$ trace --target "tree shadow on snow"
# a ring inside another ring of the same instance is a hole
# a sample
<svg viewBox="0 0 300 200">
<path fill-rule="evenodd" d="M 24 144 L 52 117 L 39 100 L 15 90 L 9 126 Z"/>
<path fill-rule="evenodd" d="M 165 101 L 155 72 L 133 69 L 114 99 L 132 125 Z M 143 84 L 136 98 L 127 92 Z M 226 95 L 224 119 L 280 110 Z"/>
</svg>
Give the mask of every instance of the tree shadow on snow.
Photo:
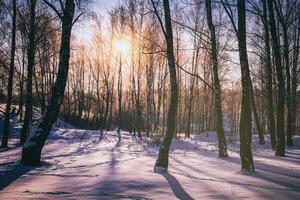
<svg viewBox="0 0 300 200">
<path fill-rule="evenodd" d="M 20 147 L 23 147 L 19 144 L 14 144 L 16 145 L 4 148 L 0 148 L 0 153 L 4 152 L 8 152 L 16 149 Z"/>
<path fill-rule="evenodd" d="M 20 163 L 16 164 L 11 170 L 6 171 L 4 175 L 0 175 L 0 190 L 1 190 L 8 186 L 23 175 L 27 173 L 37 167 L 33 166 L 27 166 Z"/>
<path fill-rule="evenodd" d="M 277 188 L 273 186 L 268 184 L 264 185 L 259 184 L 255 185 L 250 183 L 245 183 L 241 182 L 237 179 L 238 180 L 232 180 L 227 178 L 219 177 L 213 174 L 212 170 L 210 174 L 206 171 L 202 170 L 191 165 L 187 165 L 187 164 L 177 159 L 172 156 L 170 156 L 174 161 L 183 165 L 191 170 L 196 172 L 200 174 L 205 174 L 214 178 L 209 181 L 214 181 L 222 183 L 228 183 L 233 185 L 237 185 L 247 187 L 265 189 L 279 190 L 288 191 L 293 191 L 299 193 L 300 189 L 296 182 L 291 182 L 290 176 L 293 176 L 297 178 L 297 174 L 292 174 L 294 173 L 289 174 L 286 172 L 281 172 L 287 170 L 282 168 L 272 165 L 265 164 L 259 161 L 255 161 L 256 173 L 252 174 L 247 174 L 244 176 L 249 176 L 256 179 L 260 179 L 270 183 L 278 185 L 284 188 Z M 223 160 L 226 161 L 231 162 L 235 164 L 240 164 L 239 158 L 234 157 L 230 157 Z M 190 178 L 203 179 L 196 177 L 192 177 Z M 220 168 L 224 169 L 224 165 Z M 176 169 L 180 171 L 182 170 Z M 181 174 L 184 175 L 186 174 Z"/>
<path fill-rule="evenodd" d="M 162 174 L 169 184 L 174 194 L 178 199 L 193 200 L 193 199 L 184 189 L 179 182 L 174 176 L 167 172 L 167 173 Z"/>
</svg>

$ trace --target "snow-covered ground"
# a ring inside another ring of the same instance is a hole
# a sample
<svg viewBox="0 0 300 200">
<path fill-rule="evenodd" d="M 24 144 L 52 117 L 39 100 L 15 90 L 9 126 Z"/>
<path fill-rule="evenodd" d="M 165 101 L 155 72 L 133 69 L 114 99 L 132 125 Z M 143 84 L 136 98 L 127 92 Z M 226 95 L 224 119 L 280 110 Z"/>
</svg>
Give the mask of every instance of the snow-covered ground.
<svg viewBox="0 0 300 200">
<path fill-rule="evenodd" d="M 229 158 L 219 160 L 216 148 L 216 138 L 214 133 L 210 133 L 194 136 L 190 139 L 174 140 L 170 152 L 169 173 L 163 175 L 154 173 L 153 168 L 159 148 L 148 139 L 141 140 L 132 136 L 126 132 L 122 132 L 122 139 L 119 143 L 116 132 L 105 132 L 102 141 L 98 131 L 92 131 L 73 129 L 55 128 L 43 151 L 43 164 L 39 167 L 30 167 L 20 164 L 21 147 L 12 147 L 5 151 L 0 152 L 0 200 L 13 199 L 281 199 L 300 199 L 300 137 L 295 137 L 295 147 L 287 149 L 286 157 L 280 158 L 275 157 L 267 138 L 267 145 L 257 145 L 257 137 L 253 137 L 253 149 L 256 169 L 256 173 L 252 175 L 243 175 L 239 173 L 240 167 L 240 161 L 238 153 L 238 138 L 228 138 L 229 148 Z"/>
</svg>

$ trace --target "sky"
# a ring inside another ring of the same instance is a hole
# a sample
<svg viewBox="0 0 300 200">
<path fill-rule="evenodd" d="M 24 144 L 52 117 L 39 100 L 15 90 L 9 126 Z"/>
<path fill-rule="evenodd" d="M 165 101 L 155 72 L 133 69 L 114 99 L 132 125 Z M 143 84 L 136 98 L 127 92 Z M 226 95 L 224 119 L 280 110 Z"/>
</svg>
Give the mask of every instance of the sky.
<svg viewBox="0 0 300 200">
<path fill-rule="evenodd" d="M 107 23 L 108 21 L 108 11 L 112 9 L 115 5 L 117 5 L 120 0 L 93 0 L 91 4 L 89 6 L 90 9 L 97 14 L 101 15 L 103 17 L 104 23 Z M 80 40 L 81 40 L 88 43 L 91 38 L 93 29 L 93 24 L 87 19 L 83 19 L 77 26 L 75 32 L 76 37 Z"/>
<path fill-rule="evenodd" d="M 93 6 L 92 8 L 96 10 L 102 11 L 106 11 L 106 10 L 111 8 L 119 2 L 119 0 L 93 0 L 92 6 Z"/>
</svg>

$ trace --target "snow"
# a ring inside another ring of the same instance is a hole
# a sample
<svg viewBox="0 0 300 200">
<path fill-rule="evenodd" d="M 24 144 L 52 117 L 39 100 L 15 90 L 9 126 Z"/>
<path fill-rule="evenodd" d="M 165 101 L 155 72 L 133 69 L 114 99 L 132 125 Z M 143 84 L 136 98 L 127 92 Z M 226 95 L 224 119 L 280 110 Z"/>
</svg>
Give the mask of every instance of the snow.
<svg viewBox="0 0 300 200">
<path fill-rule="evenodd" d="M 43 151 L 43 164 L 39 167 L 22 166 L 19 162 L 22 148 L 13 146 L 0 153 L 0 199 L 67 199 L 241 199 L 245 198 L 254 199 L 300 199 L 300 136 L 294 138 L 295 147 L 287 149 L 286 157 L 276 157 L 270 147 L 269 137 L 266 137 L 266 144 L 259 146 L 257 136 L 253 136 L 253 141 L 252 145 L 256 170 L 256 174 L 244 175 L 240 173 L 239 143 L 238 137 L 227 137 L 229 158 L 223 159 L 218 158 L 216 135 L 213 131 L 199 135 L 194 135 L 188 139 L 183 138 L 174 140 L 171 146 L 168 172 L 161 174 L 154 172 L 154 166 L 158 152 L 158 146 L 148 138 L 140 139 L 126 132 L 121 132 L 122 140 L 118 141 L 118 131 L 104 132 L 100 141 L 100 131 L 95 131 L 61 128 L 55 127 L 52 132 Z"/>
</svg>

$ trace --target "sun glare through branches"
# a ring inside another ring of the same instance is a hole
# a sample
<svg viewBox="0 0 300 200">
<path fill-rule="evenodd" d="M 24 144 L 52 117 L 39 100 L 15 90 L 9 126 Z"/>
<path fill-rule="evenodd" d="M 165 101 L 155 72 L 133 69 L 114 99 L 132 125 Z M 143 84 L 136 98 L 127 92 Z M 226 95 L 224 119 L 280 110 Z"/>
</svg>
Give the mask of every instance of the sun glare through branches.
<svg viewBox="0 0 300 200">
<path fill-rule="evenodd" d="M 123 57 L 124 56 L 129 56 L 131 51 L 131 44 L 129 40 L 123 38 L 121 39 L 114 39 L 112 44 L 113 50 L 114 53 L 117 54 L 121 53 Z"/>
</svg>

